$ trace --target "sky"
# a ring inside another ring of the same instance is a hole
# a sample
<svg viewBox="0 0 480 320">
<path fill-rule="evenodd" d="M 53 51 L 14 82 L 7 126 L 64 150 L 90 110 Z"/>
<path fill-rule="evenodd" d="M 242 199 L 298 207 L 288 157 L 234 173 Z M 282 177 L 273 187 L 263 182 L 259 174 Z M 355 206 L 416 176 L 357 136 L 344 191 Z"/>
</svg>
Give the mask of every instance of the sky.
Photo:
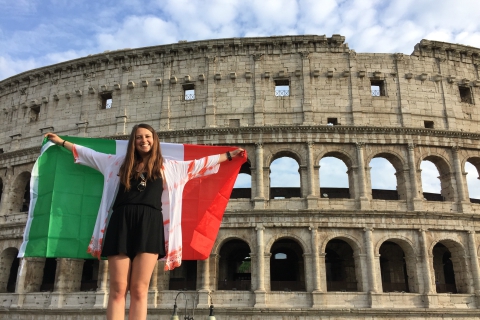
<svg viewBox="0 0 480 320">
<path fill-rule="evenodd" d="M 426 39 L 480 47 L 480 0 L 453 1 L 449 0 L 288 0 L 140 0 L 0 0 L 0 81 L 24 71 L 110 50 L 133 48 L 175 43 L 181 40 L 194 41 L 221 38 L 311 34 L 330 36 L 335 33 L 345 36 L 350 48 L 357 52 L 396 53 L 411 54 L 416 43 Z M 296 179 L 291 179 L 295 169 L 284 160 L 280 160 L 280 173 L 287 167 L 289 178 L 279 178 L 280 182 L 291 184 Z M 434 181 L 439 174 L 430 168 L 422 170 L 422 176 L 429 172 L 428 181 Z M 328 179 L 322 179 L 322 183 L 338 184 L 342 180 L 338 175 Z M 423 188 L 438 193 L 439 187 L 432 182 Z M 466 177 L 479 183 L 477 172 L 473 172 Z M 393 182 L 380 181 L 379 186 L 387 186 Z M 480 187 L 475 187 L 479 193 L 476 198 L 480 198 Z M 340 174 L 341 168 L 325 174 L 335 172 Z M 384 163 L 380 170 L 388 170 Z"/>
</svg>

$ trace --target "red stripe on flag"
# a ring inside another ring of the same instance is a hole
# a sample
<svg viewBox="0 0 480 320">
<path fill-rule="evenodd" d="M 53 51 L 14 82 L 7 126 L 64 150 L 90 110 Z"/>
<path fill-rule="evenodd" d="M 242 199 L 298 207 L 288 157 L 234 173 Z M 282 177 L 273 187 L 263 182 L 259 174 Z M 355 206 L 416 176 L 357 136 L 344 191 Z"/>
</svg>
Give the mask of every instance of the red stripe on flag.
<svg viewBox="0 0 480 320">
<path fill-rule="evenodd" d="M 209 256 L 219 230 L 225 209 L 227 205 L 237 176 L 241 166 L 246 160 L 246 153 L 244 159 L 235 159 L 232 161 L 226 161 L 220 164 L 220 168 L 217 174 L 191 180 L 186 185 L 183 193 L 182 208 L 182 232 L 183 260 L 204 260 Z M 189 160 L 198 159 L 210 155 L 220 154 L 229 151 L 233 151 L 237 147 L 225 147 L 190 145 L 184 145 L 184 159 Z"/>
</svg>

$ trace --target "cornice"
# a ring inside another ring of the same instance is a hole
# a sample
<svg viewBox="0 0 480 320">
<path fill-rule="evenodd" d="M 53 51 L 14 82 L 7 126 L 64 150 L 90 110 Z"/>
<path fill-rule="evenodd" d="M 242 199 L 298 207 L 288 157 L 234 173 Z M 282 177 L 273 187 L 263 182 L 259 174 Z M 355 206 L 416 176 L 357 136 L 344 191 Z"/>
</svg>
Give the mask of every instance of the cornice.
<svg viewBox="0 0 480 320">
<path fill-rule="evenodd" d="M 247 48 L 248 54 L 256 52 L 261 52 L 267 54 L 271 54 L 271 50 L 266 49 L 273 48 L 284 49 L 289 47 L 291 52 L 315 51 L 316 47 L 331 48 L 330 52 L 335 53 L 349 52 L 350 50 L 345 42 L 345 37 L 334 33 L 330 38 L 325 35 L 274 36 L 268 37 L 234 38 L 215 39 L 196 41 L 181 41 L 177 43 L 155 46 L 137 48 L 133 49 L 129 48 L 111 51 L 90 55 L 72 60 L 27 71 L 0 81 L 0 87 L 8 86 L 24 82 L 28 82 L 36 78 L 45 76 L 46 74 L 51 75 L 59 71 L 81 69 L 91 65 L 99 65 L 107 63 L 122 62 L 127 62 L 133 59 L 172 56 L 174 57 L 192 53 L 225 55 L 226 54 L 239 54 L 239 49 Z"/>
<path fill-rule="evenodd" d="M 184 137 L 221 136 L 228 134 L 234 135 L 255 134 L 286 133 L 284 134 L 309 133 L 319 134 L 323 133 L 328 134 L 380 135 L 390 135 L 403 136 L 403 140 L 406 136 L 448 138 L 480 140 L 480 133 L 416 128 L 403 128 L 393 127 L 389 128 L 381 127 L 353 126 L 327 126 L 323 125 L 315 126 L 301 126 L 267 126 L 247 127 L 231 128 L 227 127 L 217 128 L 208 128 L 162 131 L 157 131 L 158 136 L 162 139 L 166 140 Z M 23 156 L 36 155 L 40 152 L 40 146 L 0 154 L 0 161 L 2 161 Z M 126 140 L 130 137 L 127 135 L 99 137 L 97 138 L 116 140 Z"/>
</svg>

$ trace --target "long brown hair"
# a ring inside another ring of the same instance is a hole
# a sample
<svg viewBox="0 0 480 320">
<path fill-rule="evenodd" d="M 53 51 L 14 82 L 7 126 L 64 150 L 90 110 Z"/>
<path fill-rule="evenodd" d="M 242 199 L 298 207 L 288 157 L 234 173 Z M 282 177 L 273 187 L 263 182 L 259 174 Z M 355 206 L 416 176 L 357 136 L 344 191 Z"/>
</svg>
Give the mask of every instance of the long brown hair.
<svg viewBox="0 0 480 320">
<path fill-rule="evenodd" d="M 130 178 L 140 175 L 133 170 L 143 159 L 137 151 L 135 145 L 135 141 L 136 133 L 138 128 L 143 128 L 148 130 L 152 133 L 153 141 L 150 151 L 150 156 L 143 170 L 147 175 L 147 180 L 154 180 L 163 176 L 162 174 L 163 158 L 161 152 L 159 139 L 154 129 L 149 124 L 138 124 L 133 127 L 129 139 L 126 156 L 122 165 L 120 168 L 119 174 L 121 183 L 124 184 L 126 191 L 130 190 Z"/>
</svg>

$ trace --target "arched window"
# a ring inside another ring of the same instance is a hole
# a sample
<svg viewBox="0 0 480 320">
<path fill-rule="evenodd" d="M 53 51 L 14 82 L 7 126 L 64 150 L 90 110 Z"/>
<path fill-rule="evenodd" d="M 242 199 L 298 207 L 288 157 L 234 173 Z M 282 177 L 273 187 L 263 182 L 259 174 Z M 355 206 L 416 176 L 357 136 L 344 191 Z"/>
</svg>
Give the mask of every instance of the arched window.
<svg viewBox="0 0 480 320">
<path fill-rule="evenodd" d="M 470 158 L 465 164 L 465 172 L 467 172 L 467 177 L 466 175 L 467 181 L 468 191 L 470 202 L 475 203 L 480 203 L 480 158 Z"/>
<path fill-rule="evenodd" d="M 327 285 L 327 291 L 353 292 L 358 291 L 357 284 L 355 265 L 353 249 L 351 247 L 347 242 L 339 239 L 333 239 L 328 242 L 325 250 L 326 254 L 325 259 L 325 265 Z"/>
<path fill-rule="evenodd" d="M 181 266 L 174 269 L 170 271 L 169 290 L 196 290 L 197 276 L 197 261 L 187 260 L 182 262 Z"/>
<path fill-rule="evenodd" d="M 98 279 L 99 264 L 99 260 L 95 259 L 89 259 L 84 261 L 82 272 L 81 285 L 80 290 L 83 291 L 96 291 L 97 287 Z"/>
<path fill-rule="evenodd" d="M 16 178 L 14 182 L 13 195 L 11 203 L 12 208 L 14 212 L 27 212 L 29 207 L 30 201 L 30 176 L 31 176 L 30 172 L 23 172 Z"/>
<path fill-rule="evenodd" d="M 322 198 L 345 198 L 347 199 L 351 197 L 349 187 L 349 182 L 348 169 L 344 162 L 340 159 L 332 156 L 326 156 L 321 159 L 319 164 L 320 164 L 319 174 L 320 184 L 320 194 Z"/>
<path fill-rule="evenodd" d="M 451 252 L 443 244 L 439 243 L 434 246 L 433 253 L 435 275 L 435 279 L 436 289 L 437 293 L 457 293 L 456 283 L 455 278 L 455 273 L 453 263 L 451 259 Z"/>
<path fill-rule="evenodd" d="M 45 261 L 43 276 L 42 283 L 40 287 L 40 291 L 44 292 L 47 291 L 53 291 L 54 289 L 56 271 L 57 263 L 56 258 L 46 258 Z"/>
<path fill-rule="evenodd" d="M 462 245 L 452 240 L 442 240 L 434 246 L 432 251 L 433 255 L 433 263 L 435 274 L 435 280 L 437 291 L 437 293 L 451 292 L 452 293 L 469 293 L 470 288 L 473 286 L 472 279 L 467 270 L 467 261 L 464 261 L 468 255 Z"/>
<path fill-rule="evenodd" d="M 247 243 L 241 240 L 235 239 L 227 242 L 223 245 L 220 251 L 220 255 L 218 273 L 218 290 L 251 290 L 251 268 L 250 249 Z"/>
<path fill-rule="evenodd" d="M 271 291 L 306 291 L 305 283 L 305 279 L 303 255 L 303 251 L 299 244 L 293 240 L 289 239 L 280 239 L 274 243 L 271 249 L 270 271 Z"/>
<path fill-rule="evenodd" d="M 250 162 L 249 164 L 248 159 L 242 166 L 233 188 L 232 193 L 230 199 L 237 199 L 244 198 L 251 199 L 251 189 L 252 179 L 250 167 Z"/>
<path fill-rule="evenodd" d="M 15 292 L 15 289 L 19 264 L 19 259 L 17 258 L 18 250 L 15 248 L 8 248 L 3 251 L 0 256 L 0 270 L 3 270 L 0 273 L 0 292 L 11 292 L 11 293 Z"/>
<path fill-rule="evenodd" d="M 380 265 L 382 282 L 383 292 L 409 292 L 409 286 L 408 282 L 407 269 L 404 252 L 398 244 L 386 240 L 381 246 L 379 251 L 380 253 Z"/>
<path fill-rule="evenodd" d="M 270 170 L 270 199 L 283 199 L 295 197 L 301 197 L 300 181 L 299 166 L 297 161 L 290 157 L 281 157 L 276 159 L 271 163 Z"/>
<path fill-rule="evenodd" d="M 453 186 L 455 182 L 447 164 L 444 160 L 436 156 L 427 156 L 422 162 L 420 167 L 422 171 L 421 172 L 423 195 L 426 200 L 431 201 L 454 201 L 454 191 Z"/>
<path fill-rule="evenodd" d="M 3 181 L 0 177 L 0 204 L 1 204 L 3 192 Z"/>
<path fill-rule="evenodd" d="M 372 195 L 372 199 L 395 200 L 399 200 L 400 198 L 399 193 L 397 189 L 397 182 L 396 171 L 394 167 L 391 162 L 386 159 L 382 157 L 376 157 L 371 160 L 369 165 L 370 169 L 370 176 Z"/>
</svg>

